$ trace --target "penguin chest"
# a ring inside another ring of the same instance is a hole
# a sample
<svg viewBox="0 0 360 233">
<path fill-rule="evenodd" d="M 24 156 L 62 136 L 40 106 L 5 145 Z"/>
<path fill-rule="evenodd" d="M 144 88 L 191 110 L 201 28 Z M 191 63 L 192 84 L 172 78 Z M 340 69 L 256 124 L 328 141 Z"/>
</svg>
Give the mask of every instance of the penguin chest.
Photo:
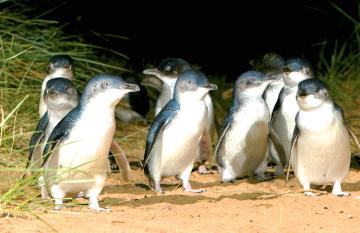
<svg viewBox="0 0 360 233">
<path fill-rule="evenodd" d="M 311 127 L 314 122 L 310 123 L 310 125 L 300 125 L 301 129 L 301 133 L 295 146 L 294 151 L 293 165 L 296 176 L 301 180 L 306 180 L 313 184 L 326 184 L 337 180 L 341 181 L 346 175 L 349 169 L 351 155 L 349 138 L 347 131 L 342 122 L 336 119 L 329 121 L 326 116 L 321 119 L 319 117 L 319 122 Z M 304 120 L 300 118 L 300 123 Z M 323 123 L 327 121 L 327 125 Z"/>
<path fill-rule="evenodd" d="M 164 129 L 160 136 L 160 140 L 157 141 L 155 147 L 155 153 L 158 153 L 159 163 L 162 176 L 168 176 L 177 175 L 183 172 L 187 168 L 192 165 L 199 152 L 199 147 L 200 139 L 206 125 L 206 109 L 204 103 L 194 108 L 181 110 Z"/>
<path fill-rule="evenodd" d="M 254 104 L 243 111 L 239 112 L 231 123 L 231 127 L 228 131 L 225 137 L 225 142 L 223 154 L 226 162 L 237 174 L 243 176 L 255 170 L 265 158 L 268 144 L 268 137 L 269 131 L 268 126 L 269 114 L 264 105 L 258 105 Z"/>
<path fill-rule="evenodd" d="M 79 167 L 80 170 L 88 170 L 92 173 L 105 173 L 107 168 L 107 158 L 115 129 L 115 124 L 114 117 L 105 117 L 100 120 L 94 120 L 93 118 L 84 116 L 86 117 L 81 118 L 74 128 L 71 131 L 66 139 L 64 139 L 59 150 L 59 166 L 70 168 Z"/>
<path fill-rule="evenodd" d="M 284 126 L 286 126 L 287 133 L 289 137 L 289 139 L 292 138 L 292 134 L 295 126 L 295 117 L 299 109 L 298 105 L 296 101 L 296 92 L 292 92 L 284 98 L 284 100 L 283 104 L 281 108 L 281 113 L 284 118 Z"/>
</svg>

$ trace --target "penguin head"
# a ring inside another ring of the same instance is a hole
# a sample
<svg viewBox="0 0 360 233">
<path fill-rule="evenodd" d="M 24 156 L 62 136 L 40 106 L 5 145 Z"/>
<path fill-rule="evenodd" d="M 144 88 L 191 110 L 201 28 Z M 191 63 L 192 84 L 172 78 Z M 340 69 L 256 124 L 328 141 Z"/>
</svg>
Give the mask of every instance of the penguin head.
<svg viewBox="0 0 360 233">
<path fill-rule="evenodd" d="M 68 79 L 59 77 L 59 78 L 50 79 L 46 84 L 44 95 L 44 99 L 48 109 L 51 110 L 58 111 L 65 110 L 69 110 L 77 106 L 79 102 L 79 94 L 76 88 L 72 82 Z"/>
<path fill-rule="evenodd" d="M 310 63 L 304 59 L 297 58 L 287 59 L 285 66 L 282 68 L 283 78 L 286 86 L 293 87 L 298 85 L 298 83 L 306 79 L 309 79 L 313 77 L 313 73 L 312 72 Z"/>
<path fill-rule="evenodd" d="M 282 68 L 285 64 L 285 62 L 284 58 L 280 55 L 274 52 L 269 52 L 265 54 L 264 55 L 261 59 L 253 60 L 252 60 L 249 62 L 253 69 L 267 73 L 278 73 Z"/>
<path fill-rule="evenodd" d="M 173 81 L 176 81 L 180 74 L 187 70 L 191 68 L 190 64 L 186 61 L 180 58 L 166 58 L 155 68 L 143 70 L 143 74 L 156 76 L 158 78 L 165 83 Z"/>
<path fill-rule="evenodd" d="M 70 56 L 66 55 L 55 55 L 50 58 L 49 63 L 47 70 L 47 74 L 57 75 L 60 76 L 67 77 L 71 79 L 73 78 L 74 72 L 73 64 L 73 60 Z"/>
<path fill-rule="evenodd" d="M 301 81 L 298 85 L 298 89 L 296 97 L 297 102 L 299 106 L 302 110 L 311 110 L 316 108 L 320 106 L 325 102 L 331 99 L 330 98 L 330 97 L 325 83 L 320 80 L 316 79 L 308 79 Z"/>
<path fill-rule="evenodd" d="M 124 81 L 122 77 L 104 74 L 96 76 L 89 81 L 85 87 L 84 91 L 81 98 L 81 105 L 83 106 L 91 102 L 95 102 L 101 105 L 105 105 L 107 106 L 114 107 L 127 93 L 132 92 L 136 92 L 140 90 L 139 86 L 135 84 L 131 84 Z"/>
<path fill-rule="evenodd" d="M 239 76 L 235 84 L 234 96 L 237 97 L 241 95 L 250 95 L 255 97 L 261 97 L 266 88 L 270 82 L 281 79 L 281 76 L 277 75 L 265 75 L 264 73 L 257 71 L 247 71 Z"/>
<path fill-rule="evenodd" d="M 174 98 L 180 101 L 183 100 L 203 100 L 208 92 L 211 90 L 216 90 L 217 88 L 216 84 L 211 84 L 203 73 L 193 70 L 187 70 L 180 75 L 175 85 Z"/>
</svg>

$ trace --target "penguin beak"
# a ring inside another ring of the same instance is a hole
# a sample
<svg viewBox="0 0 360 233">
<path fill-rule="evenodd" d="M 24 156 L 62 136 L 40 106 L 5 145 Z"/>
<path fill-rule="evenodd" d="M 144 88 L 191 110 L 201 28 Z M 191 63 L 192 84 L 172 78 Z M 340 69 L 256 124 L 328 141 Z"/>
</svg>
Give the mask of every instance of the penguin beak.
<svg viewBox="0 0 360 233">
<path fill-rule="evenodd" d="M 134 84 L 126 83 L 124 89 L 126 89 L 130 91 L 131 92 L 135 92 L 140 91 L 140 89 L 138 85 Z"/>
<path fill-rule="evenodd" d="M 47 90 L 47 94 L 49 95 L 53 95 L 57 94 L 57 92 L 54 88 L 50 88 Z"/>
<path fill-rule="evenodd" d="M 158 76 L 160 72 L 157 68 L 154 68 L 150 69 L 145 69 L 143 72 L 143 74 L 150 75 Z"/>
<path fill-rule="evenodd" d="M 297 97 L 304 98 L 309 94 L 305 91 L 306 90 L 301 89 L 300 88 L 297 92 Z"/>
<path fill-rule="evenodd" d="M 290 73 L 291 71 L 290 67 L 286 66 L 282 67 L 282 72 L 286 73 Z"/>
<path fill-rule="evenodd" d="M 203 87 L 208 89 L 211 90 L 217 90 L 218 89 L 217 85 L 208 83 Z"/>
</svg>

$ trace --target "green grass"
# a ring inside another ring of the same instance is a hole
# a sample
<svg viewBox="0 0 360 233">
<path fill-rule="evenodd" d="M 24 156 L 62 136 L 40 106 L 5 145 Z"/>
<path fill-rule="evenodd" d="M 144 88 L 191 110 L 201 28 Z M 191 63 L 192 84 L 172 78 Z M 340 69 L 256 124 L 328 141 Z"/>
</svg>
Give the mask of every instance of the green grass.
<svg viewBox="0 0 360 233">
<path fill-rule="evenodd" d="M 0 118 L 0 212 L 4 209 L 28 210 L 30 205 L 40 201 L 34 199 L 39 193 L 35 187 L 33 179 L 27 178 L 23 180 L 19 179 L 24 170 L 28 154 L 28 143 L 38 121 L 38 110 L 39 92 L 46 70 L 48 61 L 51 56 L 59 54 L 68 54 L 74 59 L 76 72 L 75 84 L 81 90 L 88 79 L 99 73 L 111 73 L 116 74 L 127 72 L 126 66 L 128 59 L 125 55 L 113 50 L 84 43 L 79 35 L 68 36 L 63 33 L 62 26 L 55 21 L 34 18 L 30 19 L 24 16 L 25 9 L 30 9 L 20 3 L 0 1 L 0 9 Z M 110 54 L 113 59 L 99 59 L 100 55 L 105 53 Z"/>
</svg>

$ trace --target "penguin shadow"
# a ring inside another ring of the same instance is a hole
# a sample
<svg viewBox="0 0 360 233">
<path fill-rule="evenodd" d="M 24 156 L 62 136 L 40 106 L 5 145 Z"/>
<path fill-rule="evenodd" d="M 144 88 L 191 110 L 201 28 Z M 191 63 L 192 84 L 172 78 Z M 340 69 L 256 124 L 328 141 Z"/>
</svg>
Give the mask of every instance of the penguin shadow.
<svg viewBox="0 0 360 233">
<path fill-rule="evenodd" d="M 253 192 L 251 193 L 242 193 L 226 195 L 222 195 L 216 198 L 203 195 L 199 195 L 177 194 L 167 194 L 145 195 L 141 198 L 136 198 L 126 201 L 121 198 L 114 198 L 106 197 L 101 201 L 102 205 L 109 206 L 123 206 L 138 207 L 156 204 L 161 203 L 165 203 L 177 205 L 192 204 L 202 201 L 206 201 L 210 203 L 215 203 L 220 201 L 224 199 L 233 199 L 242 201 L 247 200 L 255 200 L 259 199 L 263 196 L 269 195 L 272 193 L 260 192 Z M 270 197 L 269 200 L 276 197 Z"/>
</svg>

